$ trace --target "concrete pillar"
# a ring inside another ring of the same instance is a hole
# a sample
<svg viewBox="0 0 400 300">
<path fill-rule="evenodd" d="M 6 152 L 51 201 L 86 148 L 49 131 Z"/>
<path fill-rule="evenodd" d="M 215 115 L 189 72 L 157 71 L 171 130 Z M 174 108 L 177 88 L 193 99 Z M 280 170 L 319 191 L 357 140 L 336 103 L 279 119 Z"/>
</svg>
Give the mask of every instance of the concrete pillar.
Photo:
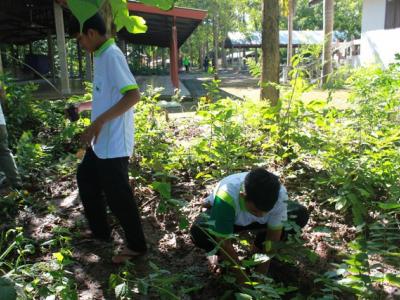
<svg viewBox="0 0 400 300">
<path fill-rule="evenodd" d="M 54 48 L 53 41 L 52 37 L 51 32 L 48 32 L 47 38 L 48 48 L 48 55 L 50 62 L 51 78 L 52 76 L 53 84 L 55 81 L 55 71 L 54 54 Z"/>
<path fill-rule="evenodd" d="M 126 41 L 122 39 L 120 39 L 118 43 L 118 45 L 126 58 L 127 58 L 127 48 Z"/>
<path fill-rule="evenodd" d="M 86 73 L 85 80 L 91 82 L 92 80 L 92 62 L 91 53 L 86 51 Z"/>
<path fill-rule="evenodd" d="M 79 79 L 82 80 L 83 78 L 82 60 L 82 53 L 80 45 L 78 41 L 76 43 L 78 58 L 78 62 L 79 68 L 78 66 L 79 75 Z"/>
<path fill-rule="evenodd" d="M 58 52 L 60 61 L 61 79 L 61 92 L 64 94 L 70 94 L 71 92 L 69 81 L 68 71 L 67 66 L 67 58 L 65 38 L 65 33 L 62 7 L 57 3 L 53 2 L 55 22 L 56 28 L 57 40 Z"/>
</svg>

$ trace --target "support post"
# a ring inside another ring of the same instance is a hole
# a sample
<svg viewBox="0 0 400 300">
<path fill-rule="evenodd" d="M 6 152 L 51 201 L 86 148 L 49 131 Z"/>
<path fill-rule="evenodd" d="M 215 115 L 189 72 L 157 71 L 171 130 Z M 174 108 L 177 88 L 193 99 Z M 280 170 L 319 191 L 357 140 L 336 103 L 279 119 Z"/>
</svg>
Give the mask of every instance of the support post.
<svg viewBox="0 0 400 300">
<path fill-rule="evenodd" d="M 127 58 L 127 50 L 126 41 L 122 39 L 120 39 L 118 43 L 118 45 L 121 50 L 126 58 Z"/>
<path fill-rule="evenodd" d="M 55 71 L 54 54 L 54 49 L 52 36 L 50 31 L 49 31 L 47 36 L 48 50 L 48 55 L 50 62 L 50 70 L 53 83 L 55 82 Z"/>
<path fill-rule="evenodd" d="M 176 23 L 176 19 L 174 16 L 173 20 L 172 31 L 172 36 L 170 50 L 170 70 L 171 80 L 174 87 L 175 88 L 179 88 L 178 66 L 178 53 L 177 32 Z"/>
<path fill-rule="evenodd" d="M 71 92 L 69 81 L 67 65 L 67 58 L 64 26 L 63 11 L 62 7 L 57 3 L 53 2 L 54 13 L 56 29 L 57 39 L 58 52 L 60 60 L 61 80 L 61 92 L 64 94 L 70 94 Z"/>
<path fill-rule="evenodd" d="M 92 62 L 91 53 L 87 51 L 86 52 L 86 74 L 85 79 L 90 82 L 92 81 Z"/>
<path fill-rule="evenodd" d="M 79 77 L 81 81 L 83 78 L 82 57 L 82 53 L 81 48 L 79 42 L 76 43 L 78 58 L 78 65 Z"/>
</svg>

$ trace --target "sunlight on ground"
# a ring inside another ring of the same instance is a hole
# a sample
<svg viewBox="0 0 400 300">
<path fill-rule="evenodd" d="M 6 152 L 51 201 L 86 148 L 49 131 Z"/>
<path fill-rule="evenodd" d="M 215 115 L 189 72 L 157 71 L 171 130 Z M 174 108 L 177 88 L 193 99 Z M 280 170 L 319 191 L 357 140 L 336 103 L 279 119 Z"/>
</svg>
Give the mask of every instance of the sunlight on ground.
<svg viewBox="0 0 400 300">
<path fill-rule="evenodd" d="M 221 87 L 221 89 L 230 94 L 235 95 L 242 98 L 246 98 L 255 99 L 259 98 L 260 91 L 259 88 L 255 88 L 249 87 L 245 88 Z M 343 89 L 341 90 L 337 90 L 333 92 L 332 96 L 333 100 L 332 101 L 332 105 L 338 108 L 344 109 L 349 107 L 347 100 L 349 97 L 349 91 Z M 305 101 L 310 101 L 320 99 L 327 99 L 329 92 L 326 90 L 317 89 L 310 92 L 304 93 L 302 97 Z"/>
</svg>

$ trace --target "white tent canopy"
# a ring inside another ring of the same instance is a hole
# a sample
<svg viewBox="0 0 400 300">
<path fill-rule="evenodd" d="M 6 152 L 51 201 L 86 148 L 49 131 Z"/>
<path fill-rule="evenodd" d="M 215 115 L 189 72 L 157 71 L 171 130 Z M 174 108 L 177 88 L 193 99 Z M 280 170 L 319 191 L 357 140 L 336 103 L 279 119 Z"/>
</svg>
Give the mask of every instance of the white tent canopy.
<svg viewBox="0 0 400 300">
<path fill-rule="evenodd" d="M 225 48 L 256 47 L 261 47 L 261 32 L 253 32 L 248 34 L 244 34 L 240 32 L 229 32 L 227 38 L 225 42 Z M 322 30 L 318 31 L 293 31 L 293 45 L 305 45 L 322 44 L 324 39 L 324 34 Z M 288 41 L 288 31 L 282 30 L 279 33 L 279 39 L 280 45 L 287 45 Z M 334 36 L 338 34 L 335 32 L 333 39 L 334 42 L 338 39 Z"/>
</svg>

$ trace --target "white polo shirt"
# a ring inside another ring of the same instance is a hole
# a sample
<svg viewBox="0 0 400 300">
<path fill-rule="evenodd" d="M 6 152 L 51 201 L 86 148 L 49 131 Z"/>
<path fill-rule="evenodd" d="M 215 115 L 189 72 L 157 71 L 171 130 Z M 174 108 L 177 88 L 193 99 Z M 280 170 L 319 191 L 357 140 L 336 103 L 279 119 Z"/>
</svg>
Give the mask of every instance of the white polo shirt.
<svg viewBox="0 0 400 300">
<path fill-rule="evenodd" d="M 125 93 L 130 90 L 138 89 L 138 85 L 129 69 L 126 59 L 122 52 L 116 45 L 113 39 L 108 39 L 94 54 L 94 70 L 93 93 L 92 111 L 91 118 L 92 122 L 98 118 L 99 116 L 119 102 Z M 134 117 L 133 108 L 130 108 L 127 112 L 110 121 L 105 123 L 98 137 L 96 144 L 92 143 L 92 147 L 96 155 L 101 159 L 123 157 L 129 157 L 133 154 L 134 140 Z"/>
<path fill-rule="evenodd" d="M 0 105 L 0 125 L 6 125 L 5 118 L 2 110 L 1 103 Z"/>
<path fill-rule="evenodd" d="M 6 125 L 5 118 L 2 110 L 1 103 L 0 105 L 0 125 Z M 0 83 L 0 93 L 3 88 L 1 82 Z"/>
<path fill-rule="evenodd" d="M 283 222 L 287 220 L 287 205 L 288 197 L 286 189 L 283 185 L 281 185 L 277 202 L 269 212 L 262 217 L 258 217 L 247 211 L 244 201 L 240 194 L 243 189 L 245 177 L 249 172 L 244 172 L 231 175 L 224 178 L 219 182 L 213 191 L 205 201 L 212 205 L 211 218 L 215 223 L 210 229 L 214 234 L 222 236 L 233 232 L 233 225 L 246 226 L 253 223 L 266 224 L 271 229 L 279 229 L 283 227 Z M 217 198 L 219 200 L 215 203 Z"/>
</svg>

